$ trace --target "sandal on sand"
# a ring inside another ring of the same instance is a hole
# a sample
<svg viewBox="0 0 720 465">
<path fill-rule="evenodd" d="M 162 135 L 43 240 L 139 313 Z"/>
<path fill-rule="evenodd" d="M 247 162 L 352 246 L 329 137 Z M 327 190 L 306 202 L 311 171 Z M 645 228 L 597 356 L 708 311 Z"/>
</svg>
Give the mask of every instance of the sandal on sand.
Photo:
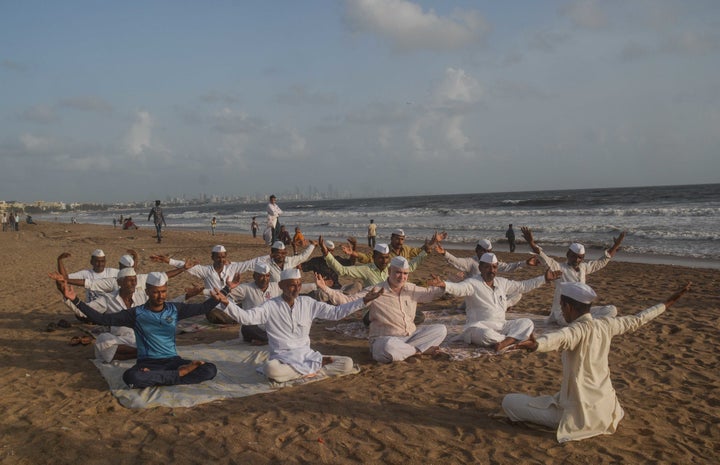
<svg viewBox="0 0 720 465">
<path fill-rule="evenodd" d="M 79 336 L 74 336 L 70 338 L 69 345 L 74 346 L 81 344 L 81 337 Z"/>
<path fill-rule="evenodd" d="M 82 336 L 80 339 L 80 343 L 83 345 L 88 345 L 92 343 L 93 342 L 93 338 L 90 336 Z"/>
<path fill-rule="evenodd" d="M 57 322 L 56 326 L 59 328 L 70 328 L 71 326 L 70 322 L 64 319 L 61 319 Z"/>
<path fill-rule="evenodd" d="M 57 329 L 57 325 L 56 324 L 51 322 L 51 323 L 48 324 L 46 328 L 46 332 L 53 332 Z"/>
</svg>

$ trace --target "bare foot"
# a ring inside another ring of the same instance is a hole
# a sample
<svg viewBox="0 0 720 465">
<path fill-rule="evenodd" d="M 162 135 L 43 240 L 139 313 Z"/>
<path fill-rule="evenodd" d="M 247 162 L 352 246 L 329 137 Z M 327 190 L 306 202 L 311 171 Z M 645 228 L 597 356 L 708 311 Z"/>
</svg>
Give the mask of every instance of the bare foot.
<svg viewBox="0 0 720 465">
<path fill-rule="evenodd" d="M 178 370 L 179 376 L 181 377 L 185 376 L 193 371 L 206 362 L 203 361 L 193 361 L 189 364 L 185 365 L 179 367 Z"/>
<path fill-rule="evenodd" d="M 500 342 L 494 345 L 493 347 L 496 353 L 498 353 L 519 341 L 517 339 L 509 337 L 507 337 L 507 338 Z"/>
<path fill-rule="evenodd" d="M 324 356 L 322 358 L 322 366 L 325 366 L 332 363 L 334 361 L 332 357 Z"/>
<path fill-rule="evenodd" d="M 429 355 L 433 356 L 439 353 L 441 351 L 440 350 L 439 346 L 432 346 L 422 353 L 422 355 Z"/>
</svg>

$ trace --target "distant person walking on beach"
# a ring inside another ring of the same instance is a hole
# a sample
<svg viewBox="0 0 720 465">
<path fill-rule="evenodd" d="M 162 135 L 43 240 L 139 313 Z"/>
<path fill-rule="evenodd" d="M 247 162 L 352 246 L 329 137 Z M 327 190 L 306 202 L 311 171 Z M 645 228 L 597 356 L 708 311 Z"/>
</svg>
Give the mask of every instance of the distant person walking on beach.
<svg viewBox="0 0 720 465">
<path fill-rule="evenodd" d="M 259 227 L 258 223 L 256 221 L 256 217 L 252 217 L 251 228 L 253 238 L 256 238 Z"/>
<path fill-rule="evenodd" d="M 4 212 L 2 216 L 2 229 L 4 233 L 7 230 L 8 218 L 6 213 Z"/>
<path fill-rule="evenodd" d="M 155 207 L 153 207 L 149 213 L 148 218 L 149 222 L 152 216 L 156 229 L 157 243 L 160 243 L 162 239 L 162 225 L 166 226 L 166 224 L 162 209 L 160 206 L 161 201 L 156 199 L 155 203 Z"/>
<path fill-rule="evenodd" d="M 509 394 L 502 400 L 502 408 L 511 420 L 528 422 L 556 429 L 557 442 L 577 441 L 604 434 L 613 434 L 624 415 L 611 381 L 608 362 L 612 338 L 637 329 L 660 315 L 691 289 L 688 283 L 664 302 L 653 306 L 633 315 L 614 318 L 594 319 L 590 313 L 591 304 L 596 295 L 590 286 L 576 282 L 560 284 L 562 313 L 569 323 L 568 327 L 519 343 L 517 347 L 533 352 L 563 351 L 562 358 L 563 372 L 561 389 L 557 394 L 534 397 L 522 394 Z M 643 347 L 642 339 L 635 345 Z"/>
<path fill-rule="evenodd" d="M 279 217 L 283 212 L 276 202 L 276 196 L 272 194 L 269 198 L 269 202 L 267 206 L 267 224 L 269 228 L 271 228 L 272 233 L 271 243 L 277 240 L 278 229 L 277 228 Z"/>
<path fill-rule="evenodd" d="M 211 222 L 211 229 L 213 237 L 215 235 L 215 231 L 217 224 L 217 222 L 216 217 L 212 217 Z"/>
<path fill-rule="evenodd" d="M 509 227 L 506 232 L 505 235 L 508 241 L 510 253 L 514 252 L 516 247 L 515 242 L 515 233 L 513 229 L 513 225 L 509 223 Z"/>
<path fill-rule="evenodd" d="M 367 233 L 368 241 L 368 247 L 373 248 L 375 247 L 376 241 L 376 234 L 377 236 L 376 228 L 376 224 L 375 224 L 373 219 L 371 219 L 369 224 L 368 227 L 368 235 Z"/>
</svg>

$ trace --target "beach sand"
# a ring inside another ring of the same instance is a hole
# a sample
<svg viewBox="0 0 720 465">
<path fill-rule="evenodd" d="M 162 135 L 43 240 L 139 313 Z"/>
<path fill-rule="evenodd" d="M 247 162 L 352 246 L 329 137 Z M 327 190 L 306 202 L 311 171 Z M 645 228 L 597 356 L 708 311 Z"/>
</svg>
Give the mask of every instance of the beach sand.
<svg viewBox="0 0 720 465">
<path fill-rule="evenodd" d="M 523 463 L 631 464 L 640 463 L 718 463 L 720 459 L 720 382 L 719 355 L 720 270 L 614 262 L 587 279 L 600 296 L 600 303 L 616 304 L 621 315 L 634 313 L 661 301 L 688 279 L 694 283 L 692 292 L 667 312 L 633 334 L 616 337 L 610 359 L 613 382 L 626 415 L 615 434 L 559 445 L 553 433 L 511 424 L 495 417 L 505 393 L 552 394 L 559 389 L 561 369 L 560 353 L 530 354 L 515 352 L 457 362 L 423 359 L 416 363 L 376 364 L 370 358 L 366 341 L 348 338 L 315 324 L 311 336 L 315 350 L 351 356 L 363 369 L 358 375 L 298 386 L 267 394 L 215 402 L 191 408 L 131 410 L 120 406 L 91 362 L 92 346 L 69 346 L 70 336 L 82 334 L 47 274 L 55 269 L 57 255 L 66 250 L 73 256 L 65 261 L 70 271 L 87 268 L 92 249 L 103 248 L 112 267 L 121 254 L 131 247 L 140 254 L 139 272 L 168 268 L 151 262 L 149 256 L 158 252 L 209 263 L 212 244 L 223 243 L 232 261 L 268 253 L 261 240 L 234 234 L 167 230 L 163 244 L 155 244 L 152 227 L 129 232 L 102 226 L 47 223 L 34 226 L 22 225 L 20 233 L 0 233 L 2 252 L 0 335 L 2 430 L 0 442 L 0 464 L 73 464 L 204 463 L 227 464 L 282 463 L 376 464 Z M 227 327 L 177 336 L 179 346 L 237 338 L 237 328 Z M 553 289 L 549 285 L 526 295 L 515 310 L 539 313 L 549 310 Z M 432 255 L 410 279 L 417 282 L 437 271 L 448 277 L 455 274 L 439 255 Z M 169 283 L 171 296 L 197 280 L 185 274 Z M 457 306 L 459 299 L 447 299 L 422 307 L 426 310 Z M 65 318 L 75 326 L 47 333 L 48 324 Z M 499 253 L 502 260 L 515 261 L 528 255 Z M 519 280 L 540 273 L 537 268 L 515 274 Z"/>
</svg>

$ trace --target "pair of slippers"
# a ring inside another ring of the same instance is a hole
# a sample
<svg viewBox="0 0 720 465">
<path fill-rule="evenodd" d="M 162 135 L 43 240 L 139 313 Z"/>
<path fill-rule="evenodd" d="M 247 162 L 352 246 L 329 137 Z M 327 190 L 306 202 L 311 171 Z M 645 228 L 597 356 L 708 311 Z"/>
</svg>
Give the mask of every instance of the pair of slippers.
<svg viewBox="0 0 720 465">
<path fill-rule="evenodd" d="M 64 319 L 60 319 L 57 323 L 52 322 L 47 325 L 46 330 L 48 332 L 52 332 L 60 328 L 66 329 L 71 327 L 71 323 Z"/>
<path fill-rule="evenodd" d="M 72 346 L 76 346 L 81 344 L 85 346 L 90 344 L 93 342 L 93 338 L 90 336 L 84 335 L 86 336 L 73 336 L 70 340 L 69 344 Z"/>
</svg>

